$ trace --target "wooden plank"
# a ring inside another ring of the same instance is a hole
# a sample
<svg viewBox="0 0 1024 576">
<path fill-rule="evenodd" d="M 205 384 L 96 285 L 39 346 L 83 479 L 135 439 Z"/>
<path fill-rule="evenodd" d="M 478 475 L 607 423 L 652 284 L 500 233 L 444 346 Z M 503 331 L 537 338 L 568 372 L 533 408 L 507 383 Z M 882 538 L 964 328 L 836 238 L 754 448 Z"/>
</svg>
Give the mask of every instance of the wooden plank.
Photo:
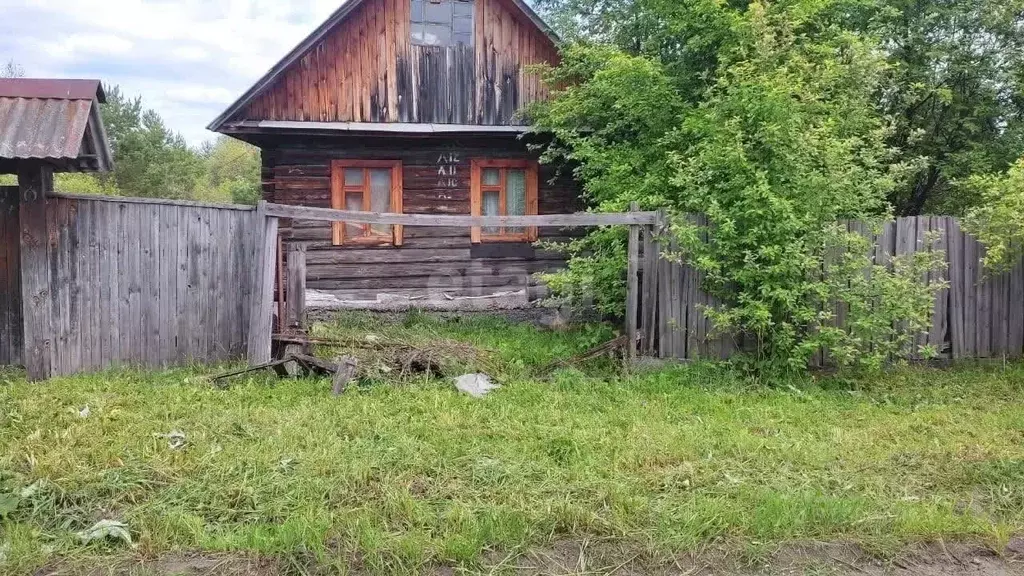
<svg viewBox="0 0 1024 576">
<path fill-rule="evenodd" d="M 105 222 L 105 276 L 108 280 L 109 289 L 106 318 L 109 324 L 105 346 L 105 357 L 109 366 L 117 366 L 121 361 L 120 350 L 120 285 L 119 250 L 121 234 L 120 217 L 123 205 L 113 204 L 104 204 Z"/>
<path fill-rule="evenodd" d="M 99 328 L 95 325 L 96 311 L 98 281 L 93 271 L 96 260 L 94 250 L 96 246 L 95 231 L 94 203 L 82 202 L 79 207 L 77 221 L 80 240 L 80 252 L 81 256 L 78 260 L 78 270 L 76 286 L 80 308 L 78 334 L 81 350 L 81 369 L 91 371 L 96 369 L 98 362 L 94 355 L 94 341 Z"/>
<path fill-rule="evenodd" d="M 963 280 L 964 294 L 963 310 L 964 318 L 964 342 L 965 358 L 977 358 L 978 350 L 978 321 L 977 323 L 979 278 L 981 271 L 980 261 L 981 253 L 981 246 L 973 236 L 966 235 L 964 239 L 964 276 Z"/>
<path fill-rule="evenodd" d="M 306 289 L 306 249 L 304 245 L 296 244 L 291 246 L 287 260 L 288 267 L 287 276 L 288 287 L 287 292 L 287 314 L 284 324 L 285 330 L 305 331 Z"/>
<path fill-rule="evenodd" d="M 672 320 L 670 308 L 669 293 L 670 277 L 672 273 L 671 262 L 659 252 L 658 265 L 658 282 L 657 297 L 659 314 L 658 325 L 658 358 L 669 358 L 671 354 L 670 332 L 669 327 Z M 667 216 L 663 211 L 659 211 L 657 218 L 658 222 L 657 226 L 659 230 L 663 231 L 667 229 Z"/>
<path fill-rule="evenodd" d="M 249 327 L 247 354 L 250 365 L 257 365 L 269 362 L 271 354 L 271 337 L 274 273 L 276 262 L 276 254 L 278 222 L 277 218 L 268 217 L 267 203 L 261 201 L 257 210 L 257 217 L 263 220 L 263 230 L 256 237 L 257 242 L 253 250 L 258 256 L 254 263 L 254 299 L 250 306 L 251 311 Z"/>
<path fill-rule="evenodd" d="M 1008 310 L 1007 314 L 1009 329 L 1007 340 L 1007 353 L 1012 358 L 1019 358 L 1024 355 L 1024 259 L 1019 259 L 1010 274 L 1010 281 Z"/>
<path fill-rule="evenodd" d="M 658 260 L 660 256 L 660 249 L 656 235 L 657 233 L 653 226 L 644 227 L 644 257 L 642 290 L 642 307 L 643 313 L 641 323 L 643 334 L 643 356 L 654 356 L 656 351 L 655 345 L 657 314 L 657 280 Z"/>
<path fill-rule="evenodd" d="M 145 328 L 143 314 L 143 291 L 148 271 L 145 267 L 147 258 L 143 256 L 143 230 L 145 229 L 143 205 L 131 204 L 126 207 L 128 216 L 125 233 L 128 242 L 127 247 L 127 253 L 129 283 L 128 302 L 130 323 L 128 327 L 130 331 L 127 359 L 132 366 L 144 366 Z"/>
<path fill-rule="evenodd" d="M 949 335 L 950 352 L 952 359 L 961 359 L 965 357 L 964 331 L 964 275 L 965 271 L 964 254 L 964 235 L 957 220 L 949 217 L 946 230 L 947 244 L 946 260 L 948 268 L 947 276 L 949 281 L 948 297 L 949 307 L 947 323 Z"/>
<path fill-rule="evenodd" d="M 24 346 L 22 313 L 23 305 L 21 298 L 21 271 L 19 209 L 19 192 L 17 187 L 0 187 L 0 365 L 6 364 L 17 365 L 22 364 Z"/>
<path fill-rule="evenodd" d="M 993 282 L 987 275 L 981 263 L 986 255 L 986 251 L 983 245 L 979 244 L 977 263 L 976 282 L 977 282 L 975 318 L 976 326 L 976 337 L 977 343 L 976 354 L 978 358 L 992 358 L 992 310 Z"/>
<path fill-rule="evenodd" d="M 627 290 L 626 313 L 626 335 L 628 339 L 627 350 L 627 359 L 631 361 L 635 360 L 637 351 L 638 324 L 640 312 L 639 277 L 640 257 L 640 225 L 634 225 L 629 228 L 629 234 L 627 252 Z M 638 204 L 634 201 L 629 209 L 634 212 L 639 210 Z"/>
<path fill-rule="evenodd" d="M 95 202 L 102 202 L 118 204 L 135 204 L 203 208 L 249 212 L 254 212 L 254 207 L 247 205 L 223 204 L 176 200 L 135 197 L 100 196 L 87 194 L 56 193 L 52 192 L 47 195 L 49 198 Z"/>
<path fill-rule="evenodd" d="M 24 338 L 25 346 L 24 361 L 29 381 L 47 380 L 51 374 L 51 348 L 52 344 L 49 271 L 48 264 L 48 244 L 46 218 L 46 195 L 52 188 L 53 176 L 52 169 L 44 167 L 26 167 L 18 173 L 20 199 L 19 218 L 21 229 L 21 290 L 23 302 Z"/>
<path fill-rule="evenodd" d="M 615 214 L 591 213 L 529 216 L 437 216 L 433 215 L 357 212 L 300 206 L 292 206 L 276 204 L 268 204 L 266 214 L 271 217 L 338 222 L 342 221 L 357 224 L 450 227 L 554 227 L 560 228 L 623 225 L 649 225 L 655 222 L 656 212 L 642 212 Z"/>
</svg>

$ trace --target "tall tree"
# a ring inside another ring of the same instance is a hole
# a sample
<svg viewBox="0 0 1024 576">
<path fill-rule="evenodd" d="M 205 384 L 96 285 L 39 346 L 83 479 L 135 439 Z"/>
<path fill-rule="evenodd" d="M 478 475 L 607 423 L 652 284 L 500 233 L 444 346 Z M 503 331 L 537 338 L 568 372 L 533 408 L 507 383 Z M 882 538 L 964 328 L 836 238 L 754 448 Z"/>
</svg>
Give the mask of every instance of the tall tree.
<svg viewBox="0 0 1024 576">
<path fill-rule="evenodd" d="M 970 175 L 1004 171 L 1024 152 L 1024 0 L 887 0 L 870 6 L 859 28 L 881 37 L 890 65 L 879 98 L 881 110 L 895 120 L 896 128 L 889 142 L 907 157 L 922 157 L 927 162 L 909 184 L 892 193 L 891 200 L 901 214 L 915 215 L 927 212 L 961 215 L 980 200 L 973 187 L 965 184 Z"/>
<path fill-rule="evenodd" d="M 555 96 L 530 110 L 538 127 L 556 135 L 547 157 L 570 159 L 596 209 L 621 210 L 634 200 L 646 207 L 667 207 L 677 216 L 675 230 L 688 262 L 706 274 L 705 289 L 723 304 L 708 312 L 721 330 L 746 336 L 754 345 L 756 369 L 802 369 L 814 352 L 826 346 L 838 363 L 875 366 L 912 340 L 912 334 L 927 322 L 932 303 L 930 290 L 913 280 L 933 263 L 923 258 L 871 270 L 867 240 L 837 224 L 845 218 L 873 222 L 887 215 L 886 195 L 916 166 L 899 162 L 886 142 L 887 126 L 874 101 L 886 63 L 876 43 L 835 23 L 838 0 L 793 0 L 771 4 L 756 1 L 739 9 L 717 2 L 689 2 L 666 13 L 708 24 L 702 32 L 681 22 L 677 51 L 658 41 L 655 50 L 627 53 L 615 47 L 577 44 L 564 51 L 562 64 L 547 74 Z M 572 245 L 569 271 L 547 276 L 558 295 L 580 283 L 592 285 L 598 304 L 621 312 L 624 260 L 622 234 L 603 229 Z M 850 321 L 843 327 L 832 326 L 828 311 L 837 301 L 848 304 Z M 693 55 L 714 44 L 715 58 L 686 62 Z M 691 225 L 683 213 L 704 213 L 707 224 Z M 659 26 L 674 28 L 670 19 Z"/>
<path fill-rule="evenodd" d="M 25 70 L 12 59 L 7 61 L 0 69 L 0 78 L 20 78 L 25 76 Z"/>
<path fill-rule="evenodd" d="M 144 108 L 140 97 L 130 98 L 123 94 L 118 86 L 106 86 L 107 103 L 101 108 L 115 160 L 114 172 L 103 178 L 112 179 L 122 193 L 132 196 L 179 199 L 192 198 L 204 174 L 204 165 L 202 157 L 190 147 L 181 135 L 168 129 L 157 111 Z"/>
<path fill-rule="evenodd" d="M 241 204 L 255 204 L 261 197 L 260 179 L 261 163 L 260 150 L 242 141 L 225 136 L 219 136 L 215 141 L 206 144 L 202 152 L 206 165 L 206 194 L 210 199 Z"/>
<path fill-rule="evenodd" d="M 849 0 L 828 3 L 831 22 L 862 35 L 879 39 L 888 68 L 874 100 L 880 112 L 889 117 L 896 127 L 887 141 L 908 162 L 922 161 L 920 170 L 910 181 L 891 192 L 889 200 L 900 214 L 941 213 L 959 215 L 980 201 L 975 188 L 965 184 L 972 174 L 1003 171 L 1024 152 L 1024 0 Z M 709 0 L 540 0 L 540 5 L 570 40 L 613 44 L 627 53 L 657 58 L 673 74 L 683 89 L 699 98 L 706 80 L 713 76 L 720 48 L 728 41 L 729 29 L 723 26 L 716 6 L 745 10 L 747 0 L 731 0 L 724 3 Z M 794 0 L 780 0 L 779 6 L 800 4 Z"/>
</svg>

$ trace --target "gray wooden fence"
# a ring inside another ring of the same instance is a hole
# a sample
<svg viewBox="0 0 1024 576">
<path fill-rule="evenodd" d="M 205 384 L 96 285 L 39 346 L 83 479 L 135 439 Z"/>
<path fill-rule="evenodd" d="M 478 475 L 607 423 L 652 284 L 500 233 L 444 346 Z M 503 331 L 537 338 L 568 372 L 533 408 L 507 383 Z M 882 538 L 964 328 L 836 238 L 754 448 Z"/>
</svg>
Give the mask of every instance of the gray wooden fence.
<svg viewBox="0 0 1024 576">
<path fill-rule="evenodd" d="M 192 361 L 213 362 L 241 359 L 245 356 L 254 278 L 254 235 L 264 224 L 252 209 L 173 202 L 58 195 L 52 195 L 39 202 L 22 202 L 21 212 L 23 231 L 22 284 L 25 301 L 25 364 L 31 378 L 38 379 L 123 365 L 159 367 Z"/>
<path fill-rule="evenodd" d="M 18 187 L 0 187 L 0 365 L 21 364 L 23 341 L 21 288 L 20 283 L 20 253 L 18 209 Z"/>
<path fill-rule="evenodd" d="M 904 255 L 920 250 L 936 249 L 945 252 L 947 270 L 922 279 L 925 283 L 947 281 L 950 285 L 938 294 L 934 307 L 931 330 L 917 339 L 919 344 L 931 344 L 944 357 L 954 359 L 979 358 L 1016 358 L 1024 356 L 1024 259 L 1006 274 L 994 275 L 987 273 L 982 266 L 985 250 L 976 239 L 962 231 L 957 219 L 949 217 L 900 218 L 886 225 L 879 235 L 871 237 L 875 244 L 873 259 L 876 264 L 887 264 L 893 255 Z M 641 271 L 640 315 L 641 353 L 648 356 L 679 359 L 727 359 L 744 344 L 731 337 L 718 335 L 702 310 L 718 303 L 701 290 L 702 274 L 690 267 L 659 258 L 657 239 L 649 228 L 644 230 Z M 850 222 L 848 230 L 870 235 L 863 225 Z M 931 248 L 924 240 L 932 231 L 938 239 Z M 837 321 L 844 322 L 844 312 L 840 306 L 836 311 Z"/>
</svg>

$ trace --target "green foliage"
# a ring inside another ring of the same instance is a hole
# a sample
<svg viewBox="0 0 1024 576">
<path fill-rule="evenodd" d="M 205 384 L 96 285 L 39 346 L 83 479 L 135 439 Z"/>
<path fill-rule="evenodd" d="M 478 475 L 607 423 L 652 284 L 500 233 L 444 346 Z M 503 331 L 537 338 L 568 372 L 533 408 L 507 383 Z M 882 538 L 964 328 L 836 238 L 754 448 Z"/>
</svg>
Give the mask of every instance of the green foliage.
<svg viewBox="0 0 1024 576">
<path fill-rule="evenodd" d="M 906 184 L 895 189 L 890 199 L 900 214 L 911 215 L 930 213 L 961 215 L 982 200 L 965 181 L 972 175 L 1003 171 L 1024 153 L 1024 0 L 876 0 L 856 4 L 854 27 L 881 39 L 889 64 L 878 94 L 879 107 L 886 116 L 893 119 L 896 128 L 887 142 L 900 150 L 904 159 L 924 158 L 926 162 Z"/>
<path fill-rule="evenodd" d="M 677 69 L 644 55 L 630 55 L 606 46 L 579 45 L 566 50 L 563 66 L 546 74 L 549 84 L 563 87 L 552 101 L 530 110 L 539 127 L 554 132 L 557 141 L 547 152 L 549 160 L 569 161 L 586 188 L 588 198 L 596 210 L 621 211 L 633 200 L 645 208 L 667 207 L 676 215 L 674 229 L 688 262 L 706 274 L 704 289 L 723 303 L 720 309 L 708 311 L 721 331 L 743 334 L 756 344 L 756 367 L 800 370 L 821 346 L 835 347 L 838 363 L 877 366 L 894 350 L 900 350 L 927 324 L 933 290 L 915 281 L 938 260 L 924 256 L 888 267 L 873 267 L 865 240 L 836 223 L 847 218 L 875 224 L 888 216 L 887 195 L 916 165 L 897 162 L 886 144 L 887 126 L 874 109 L 873 98 L 886 68 L 877 46 L 833 23 L 833 3 L 793 2 L 768 6 L 755 2 L 741 12 L 720 4 L 713 7 L 724 14 L 706 19 L 727 27 L 709 36 L 718 40 L 718 53 L 708 86 L 694 103 L 682 85 L 687 79 L 672 76 Z M 568 272 L 547 276 L 556 293 L 575 286 L 590 286 L 601 309 L 621 311 L 625 243 L 620 232 L 601 231 L 569 247 L 574 258 Z M 830 327 L 835 303 L 850 304 L 850 325 L 842 329 Z M 679 214 L 704 214 L 707 220 L 698 227 Z"/>
<path fill-rule="evenodd" d="M 107 102 L 102 108 L 103 117 L 114 158 L 115 167 L 111 174 L 103 177 L 113 180 L 119 190 L 130 196 L 177 199 L 191 199 L 204 170 L 201 156 L 189 147 L 182 136 L 168 129 L 156 111 L 144 108 L 140 97 L 131 98 L 123 94 L 119 87 L 106 87 Z"/>
<path fill-rule="evenodd" d="M 964 222 L 965 229 L 977 236 L 987 248 L 985 266 L 995 273 L 1004 272 L 1012 268 L 1024 253 L 1024 157 L 1003 174 L 974 176 L 969 182 L 969 186 L 973 188 L 983 200 L 980 206 L 970 212 Z"/>
<path fill-rule="evenodd" d="M 55 191 L 63 193 L 86 194 L 110 196 L 118 196 L 122 195 L 116 184 L 115 180 L 111 178 L 105 178 L 99 175 L 86 173 L 61 173 L 54 176 L 54 187 Z"/>
<path fill-rule="evenodd" d="M 887 66 L 872 102 L 895 125 L 886 142 L 898 151 L 900 162 L 918 165 L 913 177 L 892 190 L 888 198 L 899 214 L 914 215 L 924 212 L 960 215 L 980 201 L 973 187 L 964 184 L 971 174 L 1002 172 L 1024 152 L 1024 0 L 847 0 L 816 3 L 802 0 L 782 0 L 776 8 L 792 7 L 797 19 L 806 15 L 816 19 L 819 26 L 837 25 L 863 37 L 877 39 Z M 661 63 L 688 99 L 698 99 L 718 68 L 720 52 L 732 45 L 733 20 L 743 14 L 749 4 L 746 0 L 715 1 L 711 0 L 539 0 L 539 4 L 569 41 L 581 40 L 611 44 L 629 54 L 645 56 Z"/>
<path fill-rule="evenodd" d="M 221 135 L 214 143 L 210 144 L 204 152 L 206 171 L 204 186 L 202 194 L 206 199 L 239 204 L 256 204 L 261 198 L 260 178 L 261 162 L 259 149 L 244 142 Z"/>
</svg>

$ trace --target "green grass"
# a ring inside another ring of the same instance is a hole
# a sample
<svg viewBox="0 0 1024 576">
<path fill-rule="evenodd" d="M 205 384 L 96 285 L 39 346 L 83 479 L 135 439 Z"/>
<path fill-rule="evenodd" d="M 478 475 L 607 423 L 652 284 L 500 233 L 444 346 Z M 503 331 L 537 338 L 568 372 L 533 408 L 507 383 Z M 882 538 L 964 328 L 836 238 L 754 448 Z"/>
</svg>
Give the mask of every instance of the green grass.
<svg viewBox="0 0 1024 576">
<path fill-rule="evenodd" d="M 693 365 L 629 376 L 610 372 L 607 365 L 558 371 L 549 381 L 530 376 L 536 367 L 586 349 L 611 334 L 598 326 L 559 335 L 494 320 L 442 322 L 420 317 L 389 327 L 367 316 L 352 315 L 324 332 L 336 335 L 373 333 L 425 341 L 444 336 L 493 350 L 504 388 L 480 401 L 461 396 L 445 381 L 418 378 L 396 385 L 363 386 L 335 400 L 326 380 L 243 379 L 221 392 L 196 377 L 210 368 L 148 373 L 125 371 L 28 385 L 16 372 L 0 373 L 0 493 L 25 495 L 0 526 L 0 573 L 22 574 L 58 560 L 86 564 L 127 557 L 157 557 L 170 551 L 245 552 L 344 571 L 351 567 L 379 574 L 416 573 L 430 566 L 451 565 L 472 572 L 501 559 L 561 541 L 600 538 L 656 559 L 714 543 L 747 551 L 792 540 L 854 540 L 884 554 L 919 539 L 977 539 L 996 547 L 1024 529 L 1024 366 L 963 367 L 953 370 L 903 369 L 872 378 L 786 382 L 755 388 L 722 366 Z M 104 518 L 120 519 L 130 526 L 136 546 L 80 543 L 73 534 Z M 163 435 L 176 430 L 186 433 L 187 448 L 172 451 Z"/>
</svg>

